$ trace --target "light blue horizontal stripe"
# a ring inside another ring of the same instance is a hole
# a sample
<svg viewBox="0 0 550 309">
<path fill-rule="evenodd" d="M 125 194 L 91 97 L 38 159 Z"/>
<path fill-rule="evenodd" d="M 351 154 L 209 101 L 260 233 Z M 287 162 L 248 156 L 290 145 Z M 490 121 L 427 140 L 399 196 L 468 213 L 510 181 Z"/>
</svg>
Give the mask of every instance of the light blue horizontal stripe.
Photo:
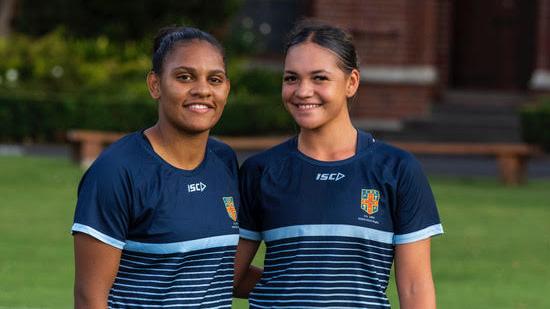
<svg viewBox="0 0 550 309">
<path fill-rule="evenodd" d="M 346 258 L 359 258 L 363 260 L 373 261 L 387 264 L 391 266 L 393 262 L 394 261 L 385 261 L 371 258 L 367 258 L 359 255 L 350 255 L 324 254 L 298 254 L 294 255 L 284 256 L 273 258 L 265 258 L 264 262 L 267 266 L 268 262 L 279 260 L 287 259 L 291 259 L 299 257 L 325 257 Z"/>
<path fill-rule="evenodd" d="M 173 278 L 174 276 L 173 274 L 167 275 L 154 274 L 140 273 L 130 272 L 126 272 L 120 269 L 119 268 L 119 273 L 137 276 L 150 277 L 170 278 Z M 224 272 L 228 271 L 233 272 L 233 269 L 224 269 L 217 271 L 218 272 Z M 197 278 L 193 280 L 198 280 L 201 278 Z M 212 273 L 217 273 L 214 270 Z"/>
<path fill-rule="evenodd" d="M 390 307 L 390 305 L 382 303 L 376 302 L 350 301 L 352 300 L 333 300 L 335 301 L 329 300 L 294 300 L 280 299 L 274 300 L 270 299 L 268 300 L 250 299 L 250 303 L 258 302 L 262 302 L 277 303 L 277 304 L 282 303 L 318 303 L 320 308 L 327 308 L 324 304 L 329 303 L 340 303 L 345 302 L 356 305 L 356 304 L 371 305 L 377 305 L 386 307 Z M 293 308 L 297 308 L 295 304 Z M 303 308 L 301 305 L 299 308 Z"/>
<path fill-rule="evenodd" d="M 292 286 L 284 287 L 262 286 L 256 286 L 255 289 L 256 291 L 265 290 L 274 290 L 281 291 L 290 290 L 294 291 L 299 290 L 306 290 L 310 291 L 319 290 L 323 291 L 324 290 L 328 290 L 332 291 L 337 290 L 348 290 L 353 292 L 360 291 L 377 294 L 381 295 L 383 296 L 377 298 L 385 298 L 384 294 L 380 290 L 360 288 L 356 287 L 344 287 L 340 286 L 334 287 L 333 286 L 329 287 L 317 287 L 319 286 L 314 287 L 308 286 L 300 287 Z M 358 284 L 355 282 L 349 282 L 352 284 Z M 269 295 L 263 293 L 260 295 Z M 327 282 L 332 283 L 332 280 Z M 281 293 L 276 295 L 282 295 Z M 317 281 L 314 283 L 318 283 Z"/>
<path fill-rule="evenodd" d="M 230 259 L 233 260 L 234 256 L 225 256 L 221 258 L 209 259 L 203 259 L 191 261 L 191 262 L 195 263 L 199 262 L 203 263 L 214 261 L 214 264 L 204 264 L 194 265 L 190 266 L 185 264 L 192 264 L 188 261 L 184 261 L 181 263 L 145 263 L 124 258 L 121 258 L 120 261 L 122 263 L 129 263 L 141 265 L 152 266 L 150 265 L 159 266 L 176 266 L 190 268 L 211 267 L 215 267 L 221 265 L 234 265 L 233 261 L 229 262 L 223 262 L 221 261 Z"/>
<path fill-rule="evenodd" d="M 271 276 L 274 274 L 295 271 L 293 272 L 308 271 L 314 270 L 319 272 L 326 271 L 340 271 L 339 275 L 345 276 L 346 275 L 354 274 L 361 271 L 371 273 L 376 276 L 380 276 L 389 278 L 389 273 L 381 273 L 376 271 L 360 268 L 333 267 L 290 267 L 285 269 L 273 270 L 264 270 L 263 274 Z M 357 272 L 345 273 L 346 270 L 356 271 Z M 302 275 L 310 275 L 310 273 L 303 272 Z"/>
<path fill-rule="evenodd" d="M 284 280 L 272 280 L 267 284 L 293 284 L 302 283 L 325 284 L 337 284 L 341 283 L 346 284 L 354 284 L 372 286 L 380 288 L 378 292 L 383 291 L 381 290 L 386 288 L 378 284 L 360 281 L 340 280 Z M 267 288 L 266 286 L 259 285 L 254 289 L 260 289 Z M 336 286 L 333 288 L 343 288 L 340 286 Z M 274 287 L 275 290 L 278 287 Z M 308 287 L 303 287 L 306 288 Z"/>
<path fill-rule="evenodd" d="M 228 292 L 215 294 L 197 297 L 176 297 L 170 298 L 154 299 L 139 297 L 131 297 L 121 296 L 110 294 L 110 297 L 114 298 L 118 298 L 126 300 L 148 301 L 153 302 L 161 302 L 180 301 L 184 301 L 203 300 L 207 298 L 214 298 L 224 296 L 228 297 L 225 299 L 221 299 L 216 301 L 211 301 L 214 302 L 227 301 L 227 299 L 232 297 L 232 291 Z M 137 290 L 134 294 L 140 294 Z M 204 305 L 209 302 L 203 302 Z"/>
<path fill-rule="evenodd" d="M 362 227 L 350 225 L 296 225 L 292 226 L 279 228 L 268 230 L 262 233 L 264 237 L 263 238 L 266 242 L 295 237 L 312 236 L 327 236 L 352 237 L 371 240 L 388 244 L 393 244 L 393 233 Z"/>
<path fill-rule="evenodd" d="M 230 235 L 226 235 L 210 237 L 188 241 L 169 243 L 144 243 L 127 240 L 124 250 L 146 253 L 157 254 L 186 253 L 198 250 L 227 246 L 236 246 L 238 242 L 239 234 L 232 234 Z"/>
<path fill-rule="evenodd" d="M 261 296 L 274 296 L 282 298 L 282 299 L 287 298 L 294 296 L 303 296 L 326 297 L 353 297 L 371 299 L 377 299 L 386 300 L 386 297 L 374 296 L 365 295 L 350 293 L 294 293 L 261 293 Z M 348 300 L 344 300 L 347 302 L 352 302 L 354 301 Z M 319 302 L 324 301 L 322 300 L 318 300 Z M 295 301 L 301 301 L 300 299 Z"/>
<path fill-rule="evenodd" d="M 125 277 L 117 276 L 116 278 L 120 280 L 136 282 L 153 283 L 170 284 L 178 282 L 195 281 L 204 281 L 204 279 L 191 278 L 185 279 L 175 279 L 162 281 L 162 280 L 141 279 L 137 279 Z M 231 272 L 231 274 L 220 275 L 216 275 L 208 279 L 209 282 L 213 280 L 215 280 L 223 278 L 233 278 L 233 272 Z M 134 275 L 134 273 L 122 272 L 119 271 L 119 274 L 123 274 Z"/>
<path fill-rule="evenodd" d="M 240 233 L 240 237 L 245 239 L 257 241 L 261 241 L 262 240 L 261 233 L 249 230 L 242 228 L 239 229 Z"/>
<path fill-rule="evenodd" d="M 162 270 L 150 268 L 146 268 L 147 271 L 151 271 L 153 273 L 134 273 L 135 276 L 143 276 L 162 277 L 166 277 L 168 278 L 173 277 L 184 272 L 186 276 L 187 275 L 196 275 L 198 276 L 193 276 L 198 279 L 201 278 L 205 279 L 211 278 L 210 274 L 214 274 L 222 272 L 232 272 L 234 268 L 230 267 L 226 267 L 226 268 L 209 271 L 195 272 L 186 271 L 180 270 L 176 270 L 170 271 L 168 275 L 155 274 L 155 272 L 162 271 Z M 131 267 L 120 265 L 120 270 L 124 269 L 127 270 L 144 270 L 144 268 Z M 198 275 L 206 275 L 199 277 Z M 132 274 L 132 271 L 127 273 Z"/>
<path fill-rule="evenodd" d="M 348 274 L 281 274 L 279 275 L 273 276 L 269 278 L 268 277 L 269 282 L 279 282 L 277 281 L 279 278 L 292 277 L 303 277 L 301 278 L 308 277 L 345 277 L 360 278 L 369 279 L 377 282 L 388 283 L 388 281 L 386 280 L 380 279 L 376 277 L 362 275 Z"/>
<path fill-rule="evenodd" d="M 307 244 L 334 244 L 355 245 L 359 245 L 365 247 L 373 248 L 386 251 L 393 252 L 394 248 L 393 247 L 389 248 L 386 248 L 369 244 L 366 244 L 362 242 L 358 241 L 343 241 L 323 240 L 299 240 L 301 241 L 287 242 L 282 243 L 275 245 L 270 245 L 270 249 L 283 246 L 290 246 L 300 244 L 300 245 Z"/>
<path fill-rule="evenodd" d="M 334 252 L 338 251 L 343 252 L 349 252 L 354 251 L 358 252 L 367 253 L 371 255 L 375 255 L 392 259 L 394 255 L 390 255 L 373 252 L 364 249 L 346 248 L 337 248 L 317 247 L 303 247 L 299 249 L 302 254 L 307 255 L 307 251 L 319 251 Z M 287 250 L 271 251 L 266 257 L 266 259 L 270 259 L 270 256 L 282 253 L 293 252 L 291 253 L 297 252 L 297 249 L 289 249 Z M 383 259 L 379 261 L 384 262 Z M 347 256 L 346 254 L 342 256 Z"/>
<path fill-rule="evenodd" d="M 72 227 L 72 232 L 79 232 L 84 233 L 93 237 L 107 244 L 117 248 L 122 250 L 125 244 L 124 242 L 116 239 L 100 232 L 89 226 L 77 223 L 74 223 Z"/>
<path fill-rule="evenodd" d="M 264 271 L 267 271 L 267 269 L 279 267 L 283 266 L 287 266 L 299 264 L 311 265 L 313 263 L 326 265 L 324 264 L 343 264 L 362 265 L 366 266 L 368 270 L 368 268 L 376 268 L 381 269 L 385 271 L 389 271 L 392 267 L 386 267 L 378 266 L 371 264 L 365 263 L 358 261 L 320 261 L 317 260 L 313 261 L 295 261 L 284 263 L 274 264 L 270 264 L 265 266 Z"/>
<path fill-rule="evenodd" d="M 225 259 L 227 255 L 234 256 L 236 252 L 236 245 L 233 249 L 222 248 L 218 251 L 213 251 L 205 252 L 190 254 L 185 255 L 185 257 L 180 256 L 170 257 L 161 256 L 159 257 L 154 257 L 138 255 L 139 252 L 133 252 L 131 253 L 128 251 L 123 252 L 123 256 L 127 257 L 131 257 L 140 259 L 155 260 L 176 260 L 181 261 L 183 258 L 189 262 L 204 261 L 208 259 L 201 258 L 195 259 L 190 259 L 197 257 L 211 255 L 217 255 L 223 252 Z M 212 259 L 220 259 L 220 257 L 216 257 Z"/>
<path fill-rule="evenodd" d="M 204 302 L 196 304 L 189 304 L 185 303 L 175 304 L 158 304 L 160 305 L 149 304 L 131 303 L 118 301 L 108 300 L 108 303 L 111 304 L 122 305 L 126 307 L 131 306 L 134 308 L 158 308 L 179 307 L 195 307 L 199 306 L 206 304 L 211 304 L 223 302 L 229 302 L 229 305 L 224 305 L 213 307 L 209 307 L 209 309 L 215 309 L 224 308 L 231 309 L 231 299 L 227 300 L 228 299 L 219 299 L 221 300 L 214 301 Z"/>
<path fill-rule="evenodd" d="M 406 234 L 396 235 L 394 237 L 394 244 L 402 244 L 409 243 L 417 241 L 431 237 L 436 235 L 443 234 L 443 229 L 441 224 L 436 224 L 415 232 L 410 233 Z"/>
<path fill-rule="evenodd" d="M 140 270 L 145 270 L 150 271 L 153 273 L 159 272 L 162 273 L 178 273 L 185 272 L 185 274 L 203 274 L 214 273 L 222 271 L 233 270 L 233 263 L 226 263 L 226 265 L 231 265 L 221 268 L 211 269 L 214 268 L 209 266 L 207 270 L 191 272 L 188 266 L 181 267 L 172 269 L 159 268 L 149 267 L 137 267 L 125 265 L 120 264 L 120 268 Z"/>
<path fill-rule="evenodd" d="M 183 291 L 161 292 L 146 292 L 141 290 L 137 291 L 132 289 L 133 290 L 128 290 L 113 288 L 116 287 L 127 287 L 143 289 L 174 290 L 172 289 L 182 288 L 205 287 L 211 286 L 211 284 L 198 285 L 190 286 L 180 286 L 160 287 L 140 286 L 136 286 L 120 284 L 115 283 L 111 291 L 123 293 L 132 293 L 142 295 L 153 295 L 160 296 L 175 295 L 204 294 L 205 291 L 203 290 L 191 292 L 192 291 Z M 232 286 L 233 280 L 222 282 L 227 285 L 221 287 L 213 288 L 208 288 L 207 291 L 210 292 L 220 290 L 231 290 L 231 292 L 233 288 Z"/>
</svg>

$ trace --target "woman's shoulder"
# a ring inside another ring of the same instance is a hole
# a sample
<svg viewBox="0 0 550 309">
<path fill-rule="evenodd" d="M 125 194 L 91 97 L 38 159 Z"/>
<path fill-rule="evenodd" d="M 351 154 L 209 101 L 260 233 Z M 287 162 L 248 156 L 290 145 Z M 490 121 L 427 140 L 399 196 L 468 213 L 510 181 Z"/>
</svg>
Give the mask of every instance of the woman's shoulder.
<svg viewBox="0 0 550 309">
<path fill-rule="evenodd" d="M 285 141 L 266 150 L 260 152 L 251 156 L 245 160 L 241 168 L 244 169 L 255 169 L 259 168 L 262 169 L 268 166 L 275 165 L 285 159 L 295 148 L 295 136 Z"/>
</svg>

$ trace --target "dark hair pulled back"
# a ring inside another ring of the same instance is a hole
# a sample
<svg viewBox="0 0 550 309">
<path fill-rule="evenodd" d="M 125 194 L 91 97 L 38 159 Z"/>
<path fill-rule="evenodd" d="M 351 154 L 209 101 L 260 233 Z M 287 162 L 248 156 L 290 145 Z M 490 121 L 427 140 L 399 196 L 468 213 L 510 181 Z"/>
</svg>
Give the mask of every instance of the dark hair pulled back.
<svg viewBox="0 0 550 309">
<path fill-rule="evenodd" d="M 296 45 L 307 42 L 312 42 L 331 51 L 336 54 L 339 60 L 338 65 L 343 71 L 349 74 L 354 69 L 359 70 L 359 62 L 356 50 L 353 41 L 352 36 L 341 28 L 310 19 L 306 19 L 298 22 L 290 32 L 287 37 L 284 53 L 287 54 L 289 49 Z"/>
<path fill-rule="evenodd" d="M 178 43 L 183 43 L 195 40 L 199 40 L 208 42 L 219 51 L 222 57 L 224 65 L 225 67 L 225 52 L 223 47 L 215 37 L 208 33 L 197 28 L 181 26 L 169 26 L 160 29 L 155 38 L 154 43 L 152 57 L 152 71 L 158 74 L 161 74 L 165 59 Z"/>
</svg>

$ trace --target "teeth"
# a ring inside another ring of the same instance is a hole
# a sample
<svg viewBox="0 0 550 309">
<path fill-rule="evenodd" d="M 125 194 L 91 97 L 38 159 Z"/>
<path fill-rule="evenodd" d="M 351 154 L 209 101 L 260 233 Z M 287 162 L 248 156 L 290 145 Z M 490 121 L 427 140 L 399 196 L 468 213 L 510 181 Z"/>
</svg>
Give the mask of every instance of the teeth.
<svg viewBox="0 0 550 309">
<path fill-rule="evenodd" d="M 188 108 L 194 110 L 203 110 L 208 109 L 208 106 L 201 104 L 191 104 L 193 105 L 189 105 Z"/>
<path fill-rule="evenodd" d="M 320 104 L 298 104 L 296 105 L 298 109 L 309 109 L 316 108 L 320 106 Z"/>
</svg>

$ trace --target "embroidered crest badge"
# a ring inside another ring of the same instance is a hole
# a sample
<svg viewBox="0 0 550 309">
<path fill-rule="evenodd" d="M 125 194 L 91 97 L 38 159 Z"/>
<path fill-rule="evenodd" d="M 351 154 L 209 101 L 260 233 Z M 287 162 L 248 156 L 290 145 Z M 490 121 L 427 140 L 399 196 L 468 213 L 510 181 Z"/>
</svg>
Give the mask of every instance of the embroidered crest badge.
<svg viewBox="0 0 550 309">
<path fill-rule="evenodd" d="M 236 209 L 234 203 L 233 197 L 223 197 L 223 201 L 227 212 L 229 216 L 232 220 L 236 222 L 237 218 L 237 214 Z"/>
<path fill-rule="evenodd" d="M 378 190 L 370 189 L 361 189 L 361 209 L 364 210 L 367 214 L 371 215 L 379 211 L 378 210 L 378 209 L 380 197 L 380 193 Z"/>
</svg>

